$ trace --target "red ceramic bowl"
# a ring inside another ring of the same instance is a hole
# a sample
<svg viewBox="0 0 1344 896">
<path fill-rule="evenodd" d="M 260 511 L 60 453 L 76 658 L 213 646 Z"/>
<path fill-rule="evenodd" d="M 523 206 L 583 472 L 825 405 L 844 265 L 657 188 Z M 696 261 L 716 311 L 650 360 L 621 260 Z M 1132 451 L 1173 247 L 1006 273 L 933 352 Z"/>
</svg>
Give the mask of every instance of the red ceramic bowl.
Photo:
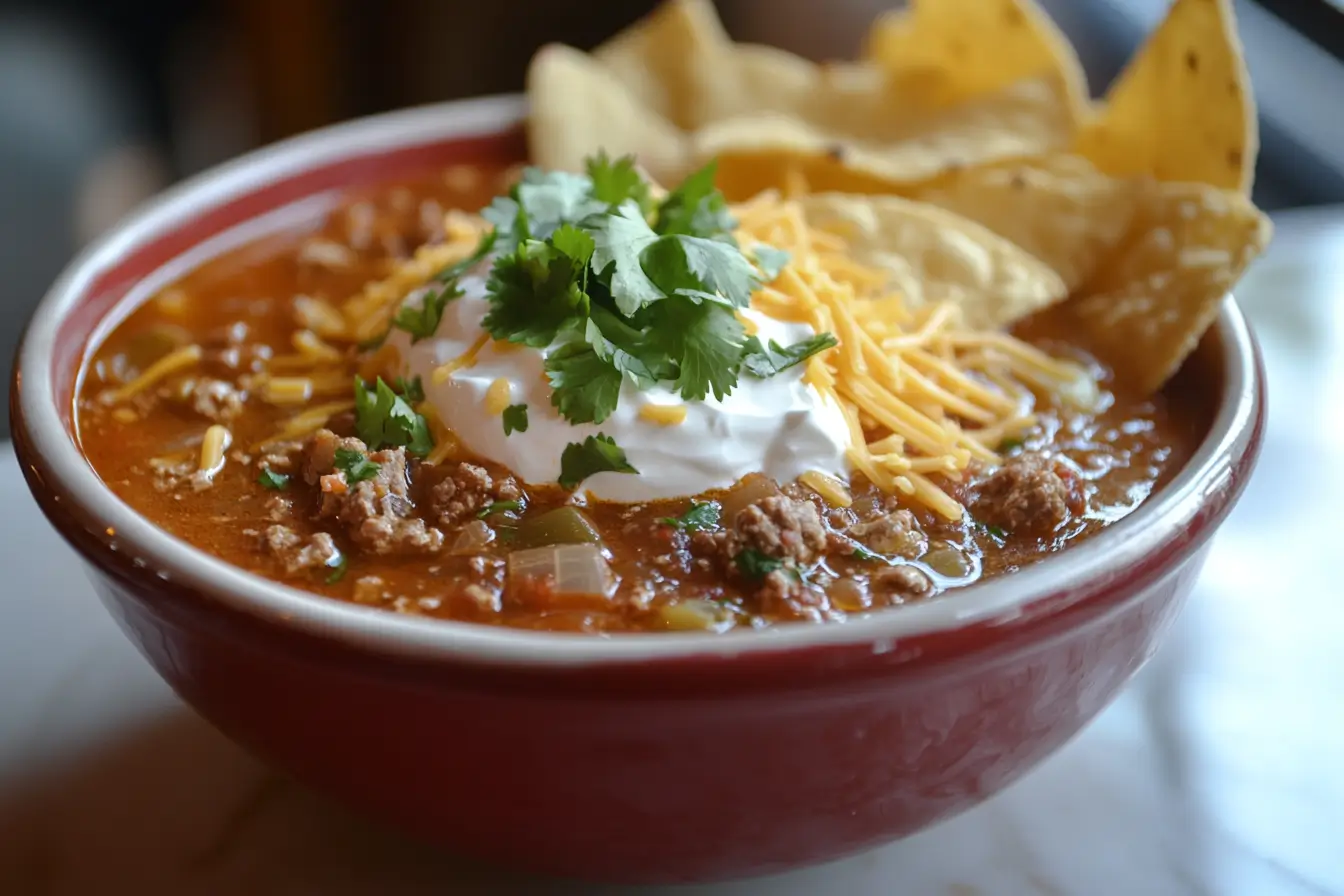
<svg viewBox="0 0 1344 896">
<path fill-rule="evenodd" d="M 1208 400 L 1210 431 L 1189 466 L 1130 517 L 1090 541 L 1026 570 L 931 601 L 835 626 L 793 625 L 768 632 L 597 637 L 511 631 L 402 616 L 316 597 L 233 568 L 154 527 L 111 494 L 80 454 L 72 404 L 82 363 L 115 321 L 167 279 L 232 244 L 321 209 L 336 189 L 452 162 L 515 160 L 523 154 L 520 99 L 494 98 L 413 110 L 331 128 L 269 148 L 192 180 L 144 208 L 81 255 L 53 286 L 31 323 L 15 374 L 13 412 L 16 445 L 28 482 L 48 518 L 86 560 L 99 593 L 124 630 L 176 692 L 222 731 L 294 777 L 422 838 L 474 856 L 565 875 L 634 881 L 685 881 L 758 874 L 840 856 L 910 833 L 986 799 L 1047 756 L 1098 713 L 1153 652 L 1199 572 L 1210 538 L 1241 492 L 1260 444 L 1264 415 L 1261 366 L 1243 317 L 1231 300 L 1185 373 Z"/>
</svg>

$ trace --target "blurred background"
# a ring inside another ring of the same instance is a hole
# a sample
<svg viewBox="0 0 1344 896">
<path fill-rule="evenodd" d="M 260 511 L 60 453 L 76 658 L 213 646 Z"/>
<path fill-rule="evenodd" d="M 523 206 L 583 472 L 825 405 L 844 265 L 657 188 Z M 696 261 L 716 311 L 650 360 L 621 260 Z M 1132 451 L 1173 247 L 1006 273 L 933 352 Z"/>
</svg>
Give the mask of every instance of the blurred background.
<svg viewBox="0 0 1344 896">
<path fill-rule="evenodd" d="M 331 122 L 402 106 L 521 89 L 526 62 L 538 45 L 555 39 L 587 49 L 655 6 L 654 0 L 586 0 L 584 4 L 393 0 L 0 0 L 0 370 L 9 371 L 15 342 L 33 306 L 76 250 L 144 199 L 172 182 L 263 144 Z M 1262 152 L 1255 199 L 1268 210 L 1344 201 L 1344 120 L 1335 98 L 1344 95 L 1344 2 L 1335 0 L 1237 0 L 1242 34 L 1261 107 Z M 722 16 L 736 39 L 775 44 L 816 59 L 853 57 L 871 18 L 898 3 L 885 0 L 719 0 Z M 1166 0 L 1044 0 L 1083 57 L 1094 92 L 1100 93 L 1165 9 Z M 0 438 L 7 433 L 7 409 L 0 421 Z"/>
</svg>

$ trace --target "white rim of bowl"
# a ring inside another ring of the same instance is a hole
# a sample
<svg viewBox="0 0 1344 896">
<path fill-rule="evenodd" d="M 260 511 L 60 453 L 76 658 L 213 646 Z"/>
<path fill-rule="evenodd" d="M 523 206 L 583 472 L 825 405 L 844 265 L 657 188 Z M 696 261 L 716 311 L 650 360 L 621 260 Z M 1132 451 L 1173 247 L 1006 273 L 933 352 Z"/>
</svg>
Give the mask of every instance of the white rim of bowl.
<svg viewBox="0 0 1344 896">
<path fill-rule="evenodd" d="M 1205 497 L 1220 485 L 1230 459 L 1245 450 L 1258 397 L 1252 340 L 1243 315 L 1229 296 L 1218 317 L 1226 374 L 1219 406 L 1208 435 L 1184 469 L 1129 516 L 1096 537 L 1023 570 L 942 595 L 928 603 L 900 606 L 839 623 L 785 625 L 763 630 L 733 630 L 723 633 L 621 633 L 605 635 L 527 631 L 403 615 L 319 596 L 252 574 L 167 534 L 119 499 L 98 477 L 58 419 L 50 362 L 59 324 L 99 274 L 125 254 L 201 211 L 252 191 L 271 181 L 352 156 L 451 138 L 489 135 L 520 124 L 527 111 L 522 96 L 504 95 L 419 107 L 328 127 L 275 144 L 194 177 L 151 200 L 70 263 L 40 303 L 21 347 L 19 400 L 32 442 L 58 487 L 117 533 L 115 550 L 135 557 L 159 577 L 204 593 L 225 606 L 281 626 L 373 652 L 418 659 L 448 659 L 527 666 L 567 666 L 771 653 L 806 648 L 868 645 L 876 654 L 891 651 L 904 638 L 979 624 L 1012 621 L 1036 600 L 1120 577 L 1191 523 Z M 122 313 L 133 290 L 107 316 Z"/>
</svg>

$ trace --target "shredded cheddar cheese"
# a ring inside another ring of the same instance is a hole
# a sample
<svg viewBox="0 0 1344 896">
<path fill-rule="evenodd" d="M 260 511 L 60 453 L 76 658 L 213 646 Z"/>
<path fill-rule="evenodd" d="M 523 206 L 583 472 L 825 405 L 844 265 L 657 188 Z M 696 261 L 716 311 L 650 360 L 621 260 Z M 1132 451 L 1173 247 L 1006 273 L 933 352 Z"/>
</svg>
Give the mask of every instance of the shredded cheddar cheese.
<svg viewBox="0 0 1344 896">
<path fill-rule="evenodd" d="M 336 348 L 325 342 L 313 330 L 305 329 L 294 332 L 292 339 L 293 346 L 301 356 L 316 362 L 337 362 L 341 360 L 342 355 Z"/>
<path fill-rule="evenodd" d="M 487 389 L 484 401 L 487 412 L 494 415 L 501 415 L 511 401 L 512 387 L 510 381 L 504 378 L 496 378 Z"/>
<path fill-rule="evenodd" d="M 386 331 L 395 310 L 411 291 L 423 285 L 444 268 L 469 256 L 480 238 L 489 230 L 483 219 L 450 211 L 445 217 L 446 241 L 420 247 L 411 259 L 398 265 L 387 278 L 367 284 L 362 292 L 346 302 L 342 310 L 351 337 L 357 342 L 376 338 Z"/>
<path fill-rule="evenodd" d="M 805 381 L 841 409 L 850 433 L 849 460 L 855 470 L 884 490 L 901 493 L 948 519 L 961 519 L 965 509 L 930 476 L 957 482 L 972 463 L 998 464 L 998 444 L 1033 425 L 1034 392 L 1069 395 L 1072 388 L 1086 400 L 1090 377 L 1074 364 L 1057 360 L 1006 333 L 967 330 L 957 306 L 945 302 L 912 309 L 901 295 L 886 292 L 887 275 L 853 261 L 841 236 L 810 227 L 799 205 L 768 192 L 736 208 L 742 246 L 765 243 L 790 252 L 791 262 L 772 283 L 754 293 L 753 308 L 779 320 L 804 322 L 833 334 L 839 345 L 806 361 Z M 800 479 L 835 504 L 831 485 L 811 472 Z M 784 191 L 785 198 L 800 186 L 790 181 Z"/>
<path fill-rule="evenodd" d="M 475 364 L 478 353 L 490 340 L 488 334 L 482 332 L 470 347 L 458 357 L 435 368 L 431 374 L 431 380 L 434 385 L 442 385 L 458 370 L 469 368 Z"/>
<path fill-rule="evenodd" d="M 649 422 L 664 426 L 678 425 L 686 420 L 687 412 L 685 405 L 663 405 L 646 403 L 639 409 L 639 417 Z"/>
<path fill-rule="evenodd" d="M 301 295 L 294 298 L 294 317 L 299 324 L 319 336 L 332 339 L 348 338 L 346 321 L 340 312 L 326 301 Z"/>
<path fill-rule="evenodd" d="M 217 424 L 209 426 L 203 436 L 200 452 L 198 470 L 207 477 L 213 477 L 216 472 L 224 466 L 225 454 L 232 441 L 232 433 L 226 428 Z"/>
<path fill-rule="evenodd" d="M 262 386 L 262 398 L 269 403 L 277 405 L 296 405 L 305 403 L 313 396 L 313 380 L 308 377 L 274 377 L 267 380 Z"/>
<path fill-rule="evenodd" d="M 832 506 L 843 508 L 848 507 L 853 503 L 851 494 L 844 484 L 840 482 L 833 477 L 819 471 L 812 470 L 805 472 L 799 476 L 799 480 L 819 494 Z"/>
<path fill-rule="evenodd" d="M 197 364 L 203 356 L 203 351 L 200 345 L 192 344 L 175 349 L 153 363 L 131 381 L 104 395 L 103 400 L 109 404 L 121 403 L 141 393 L 174 374 Z"/>
<path fill-rule="evenodd" d="M 248 451 L 258 451 L 270 445 L 306 437 L 324 426 L 336 414 L 354 408 L 354 401 L 337 401 L 311 407 L 305 410 L 286 421 L 278 431 L 271 436 L 249 447 Z"/>
</svg>

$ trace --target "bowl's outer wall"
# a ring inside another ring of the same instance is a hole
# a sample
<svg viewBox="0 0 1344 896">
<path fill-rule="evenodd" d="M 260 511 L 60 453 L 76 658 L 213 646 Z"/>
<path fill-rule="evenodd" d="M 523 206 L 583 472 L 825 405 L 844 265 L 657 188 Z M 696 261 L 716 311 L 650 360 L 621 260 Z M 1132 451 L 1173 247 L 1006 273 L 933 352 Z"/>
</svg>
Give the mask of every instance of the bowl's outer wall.
<svg viewBox="0 0 1344 896">
<path fill-rule="evenodd" d="M 1102 580 L 1036 600 L 1015 617 L 930 633 L 879 646 L 867 643 L 562 668 L 494 666 L 449 655 L 400 659 L 291 627 L 283 617 L 241 612 L 136 562 L 71 495 L 60 493 L 31 442 L 18 395 L 13 403 L 16 447 L 27 479 L 45 514 L 90 564 L 99 594 L 139 649 L 184 699 L 231 737 L 298 778 L 430 841 L 477 855 L 568 875 L 634 881 L 687 881 L 755 874 L 838 856 L 918 829 L 982 800 L 1031 767 L 1094 716 L 1151 653 L 1196 577 L 1210 536 L 1236 500 L 1255 460 L 1264 420 L 1262 389 L 1247 450 L 1228 462 L 1191 525 L 1140 564 Z M 417 165 L 519 157 L 521 136 L 514 130 L 493 137 L 441 142 L 351 159 L 214 208 L 149 246 L 138 248 L 93 286 L 66 322 L 52 359 L 59 406 L 38 412 L 57 414 L 73 438 L 72 397 L 75 371 L 95 325 L 134 282 L 192 245 L 237 222 L 324 189 L 404 174 Z"/>
<path fill-rule="evenodd" d="M 916 830 L 975 804 L 1005 786 L 1069 738 L 1107 704 L 1153 650 L 1199 572 L 1203 549 L 1111 610 L 1060 635 L 973 654 L 965 661 L 856 681 L 842 675 L 813 687 L 717 697 L 557 692 L 552 681 L 500 680 L 479 669 L 397 669 L 383 660 L 304 643 L 253 618 L 245 627 L 217 626 L 209 614 L 175 619 L 165 608 L 184 601 L 168 584 L 154 591 L 99 570 L 97 589 L 131 639 L 183 698 L 225 733 L 300 780 L 432 843 L 517 866 L 587 878 L 668 882 L 744 876 L 840 856 Z M 787 680 L 793 659 L 787 655 L 762 661 Z"/>
</svg>

